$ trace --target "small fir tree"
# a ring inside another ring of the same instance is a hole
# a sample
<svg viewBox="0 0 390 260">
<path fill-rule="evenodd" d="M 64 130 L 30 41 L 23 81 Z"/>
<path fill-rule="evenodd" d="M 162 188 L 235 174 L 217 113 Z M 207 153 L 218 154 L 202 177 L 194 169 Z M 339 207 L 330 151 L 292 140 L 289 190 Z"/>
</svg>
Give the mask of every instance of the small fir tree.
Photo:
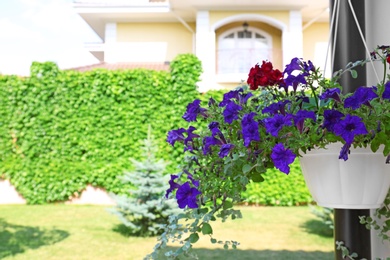
<svg viewBox="0 0 390 260">
<path fill-rule="evenodd" d="M 174 200 L 167 200 L 163 198 L 167 189 L 170 187 L 167 186 L 169 175 L 164 175 L 164 173 L 167 163 L 162 160 L 158 160 L 154 157 L 157 151 L 157 147 L 151 135 L 151 129 L 149 127 L 147 140 L 144 140 L 143 154 L 146 160 L 142 161 L 131 159 L 135 167 L 134 171 L 130 172 L 126 172 L 120 177 L 125 185 L 129 183 L 135 188 L 129 191 L 130 196 L 120 195 L 111 195 L 116 202 L 116 206 L 108 211 L 118 216 L 121 221 L 126 227 L 126 231 L 129 235 L 144 236 L 151 236 L 160 234 L 164 231 L 160 228 L 168 222 L 168 217 L 173 214 L 177 214 L 179 210 Z"/>
</svg>

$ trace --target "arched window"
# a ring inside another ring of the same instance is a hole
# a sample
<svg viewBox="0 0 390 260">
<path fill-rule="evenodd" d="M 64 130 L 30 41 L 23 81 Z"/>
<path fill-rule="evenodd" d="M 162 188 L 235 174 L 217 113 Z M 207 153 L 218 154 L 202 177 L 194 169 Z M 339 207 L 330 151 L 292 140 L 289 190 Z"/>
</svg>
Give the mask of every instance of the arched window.
<svg viewBox="0 0 390 260">
<path fill-rule="evenodd" d="M 260 30 L 254 28 L 250 28 L 244 31 L 242 27 L 238 27 L 227 31 L 219 36 L 218 41 L 218 51 L 217 55 L 218 63 L 217 67 L 218 74 L 248 73 L 251 67 L 263 60 L 271 60 L 272 47 L 272 39 L 270 35 Z"/>
</svg>

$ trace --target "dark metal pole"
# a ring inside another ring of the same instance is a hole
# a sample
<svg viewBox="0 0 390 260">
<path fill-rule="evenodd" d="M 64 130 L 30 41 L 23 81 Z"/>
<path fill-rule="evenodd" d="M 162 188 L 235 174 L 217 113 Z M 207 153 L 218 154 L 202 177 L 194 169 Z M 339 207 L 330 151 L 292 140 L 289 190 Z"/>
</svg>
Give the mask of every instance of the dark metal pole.
<svg viewBox="0 0 390 260">
<path fill-rule="evenodd" d="M 366 59 L 366 51 L 351 10 L 347 0 L 339 0 L 339 8 L 337 30 L 333 27 L 332 43 L 335 38 L 335 45 L 333 46 L 335 53 L 333 64 L 333 72 L 345 68 L 348 62 Z M 335 230 L 334 235 L 335 241 L 343 241 L 345 246 L 349 248 L 349 252 L 356 252 L 361 260 L 361 258 L 371 259 L 371 251 L 370 230 L 366 229 L 365 226 L 359 223 L 359 216 L 369 216 L 370 212 L 368 209 L 334 209 Z M 362 67 L 357 67 L 358 78 L 354 79 L 347 73 L 343 75 L 339 82 L 343 87 L 343 92 L 347 93 L 353 92 L 360 86 L 366 85 L 366 71 L 364 66 Z M 365 0 L 351 0 L 363 34 L 365 33 Z M 340 260 L 344 259 L 340 250 L 335 250 L 335 259 Z M 333 12 L 335 5 L 335 0 L 330 0 L 330 7 Z"/>
<path fill-rule="evenodd" d="M 338 0 L 340 6 L 338 16 L 338 28 L 333 28 L 332 42 L 333 44 L 333 39 L 336 39 L 335 45 L 331 47 L 335 50 L 335 57 L 333 63 L 333 71 L 337 71 L 346 67 L 347 63 L 365 59 L 366 57 L 366 51 L 351 10 L 347 0 Z M 364 66 L 360 66 L 355 69 L 358 73 L 358 79 L 353 79 L 349 73 L 345 73 L 339 81 L 343 88 L 344 93 L 348 93 L 353 92 L 360 86 L 366 85 L 366 70 Z M 351 0 L 352 3 L 363 34 L 365 34 L 365 0 Z M 332 12 L 334 6 L 335 0 L 330 0 L 330 5 Z M 336 30 L 338 34 L 335 34 Z"/>
</svg>

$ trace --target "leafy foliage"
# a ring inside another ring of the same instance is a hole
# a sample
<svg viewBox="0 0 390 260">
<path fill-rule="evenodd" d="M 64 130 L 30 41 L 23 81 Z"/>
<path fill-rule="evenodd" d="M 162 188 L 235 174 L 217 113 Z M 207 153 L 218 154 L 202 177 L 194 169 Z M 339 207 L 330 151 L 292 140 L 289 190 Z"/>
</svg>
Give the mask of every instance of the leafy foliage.
<svg viewBox="0 0 390 260">
<path fill-rule="evenodd" d="M 243 193 L 243 197 L 245 197 L 247 203 L 260 205 L 283 206 L 292 206 L 312 203 L 312 198 L 307 188 L 301 172 L 300 166 L 298 160 L 290 166 L 291 170 L 289 176 L 281 174 L 277 169 L 269 169 L 266 173 L 262 175 L 265 181 L 261 183 L 254 182 L 250 182 Z"/>
<path fill-rule="evenodd" d="M 291 174 L 291 165 L 298 157 L 314 148 L 325 149 L 327 145 L 338 142 L 341 149 L 338 159 L 346 161 L 351 148 L 369 146 L 373 152 L 377 151 L 380 145 L 384 146 L 383 154 L 389 162 L 390 141 L 385 138 L 388 130 L 388 116 L 386 112 L 390 107 L 390 82 L 386 82 L 385 78 L 373 87 L 359 87 L 354 93 L 344 94 L 338 80 L 343 73 L 353 71 L 355 67 L 374 61 L 383 62 L 386 74 L 390 46 L 376 48 L 368 59 L 354 63 L 334 75 L 331 80 L 324 78 L 319 70 L 310 61 L 306 62 L 299 58 L 292 59 L 282 72 L 273 68 L 272 62 L 265 61 L 252 67 L 249 73 L 247 82 L 249 86 L 244 86 L 230 91 L 223 96 L 223 100 L 210 99 L 206 106 L 201 104 L 202 100 L 196 99 L 187 105 L 183 119 L 191 124 L 187 129 L 183 127 L 169 130 L 167 140 L 174 148 L 176 143 L 182 146 L 188 155 L 181 165 L 179 173 L 171 175 L 170 188 L 167 193 L 176 197 L 179 207 L 185 209 L 185 213 L 177 218 L 192 222 L 183 230 L 190 233 L 189 237 L 184 237 L 177 220 L 172 218 L 155 249 L 154 253 L 166 246 L 167 241 L 181 241 L 183 245 L 169 256 L 175 258 L 181 254 L 189 254 L 192 244 L 196 242 L 203 225 L 208 224 L 210 220 L 220 218 L 224 220 L 230 216 L 234 218 L 238 215 L 231 205 L 244 202 L 243 194 L 251 182 L 260 183 L 265 181 L 267 170 L 275 168 L 286 174 Z"/>
<path fill-rule="evenodd" d="M 85 188 L 87 184 L 103 187 L 114 193 L 125 193 L 129 187 L 124 186 L 115 176 L 132 166 L 128 158 L 140 159 L 139 149 L 147 134 L 147 125 L 151 124 L 154 130 L 159 151 L 156 157 L 174 162 L 167 169 L 172 171 L 181 160 L 180 149 L 170 149 L 165 141 L 168 130 L 178 126 L 186 104 L 199 95 L 195 85 L 201 72 L 200 62 L 194 55 L 184 54 L 179 56 L 171 63 L 171 72 L 146 70 L 142 69 L 119 71 L 111 71 L 100 69 L 82 73 L 73 71 L 62 71 L 52 62 L 40 63 L 34 62 L 31 67 L 31 76 L 26 78 L 14 76 L 0 76 L 0 150 L 1 170 L 26 200 L 31 204 L 38 204 L 67 200 Z"/>
<path fill-rule="evenodd" d="M 31 67 L 31 77 L 25 78 L 0 75 L 0 143 L 1 177 L 8 178 L 29 204 L 41 204 L 66 200 L 82 191 L 89 184 L 103 187 L 112 193 L 125 194 L 130 187 L 115 177 L 125 170 L 131 170 L 133 166 L 127 158 L 141 159 L 138 152 L 146 136 L 148 123 L 153 127 L 158 149 L 156 157 L 171 162 L 167 167 L 167 172 L 175 172 L 179 163 L 183 160 L 182 149 L 169 147 L 166 142 L 166 135 L 169 130 L 179 126 L 187 104 L 197 97 L 207 103 L 210 97 L 220 100 L 227 90 L 214 90 L 199 94 L 195 87 L 201 72 L 200 62 L 194 55 L 178 55 L 171 65 L 171 72 L 162 72 L 139 69 L 126 71 L 109 71 L 102 69 L 82 73 L 73 71 L 62 71 L 52 62 L 39 63 L 34 62 Z M 275 173 L 275 182 L 261 185 L 261 190 L 258 184 L 250 184 L 243 196 L 247 202 L 268 205 L 293 205 L 307 201 L 305 184 L 301 175 L 292 173 L 290 183 L 280 188 L 278 179 L 284 177 Z M 288 196 L 281 198 L 282 189 L 292 192 Z"/>
<path fill-rule="evenodd" d="M 390 241 L 390 189 L 383 204 L 381 208 L 376 209 L 376 210 L 374 214 L 374 218 L 370 216 L 360 216 L 360 223 L 366 226 L 367 229 L 372 229 L 376 231 L 379 238 L 383 240 L 386 240 Z"/>
<path fill-rule="evenodd" d="M 152 236 L 162 233 L 162 224 L 167 224 L 169 215 L 178 214 L 177 204 L 172 200 L 163 200 L 163 196 L 168 188 L 167 175 L 164 174 L 167 163 L 162 160 L 158 160 L 155 155 L 158 150 L 149 130 L 148 139 L 144 140 L 143 155 L 145 159 L 143 161 L 131 160 L 135 166 L 135 170 L 131 172 L 126 172 L 121 178 L 122 182 L 135 186 L 130 191 L 130 197 L 123 195 L 112 195 L 117 204 L 114 208 L 110 209 L 110 212 L 118 216 L 121 221 L 128 229 L 128 234 L 139 236 Z"/>
</svg>

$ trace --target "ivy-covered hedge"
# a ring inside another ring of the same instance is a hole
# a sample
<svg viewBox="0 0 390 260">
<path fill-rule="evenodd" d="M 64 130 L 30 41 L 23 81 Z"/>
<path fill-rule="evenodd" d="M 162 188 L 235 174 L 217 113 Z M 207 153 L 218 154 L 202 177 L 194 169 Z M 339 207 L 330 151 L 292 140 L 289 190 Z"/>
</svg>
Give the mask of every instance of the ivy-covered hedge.
<svg viewBox="0 0 390 260">
<path fill-rule="evenodd" d="M 146 70 L 111 71 L 100 69 L 88 72 L 62 71 L 53 63 L 33 63 L 31 67 L 31 77 L 21 78 L 13 76 L 0 76 L 0 154 L 1 162 L 0 169 L 29 203 L 36 204 L 67 200 L 71 196 L 85 188 L 87 184 L 104 187 L 110 192 L 121 193 L 127 190 L 116 177 L 132 167 L 129 158 L 141 159 L 139 149 L 142 141 L 146 138 L 148 125 L 152 125 L 153 133 L 159 141 L 160 151 L 159 157 L 172 162 L 171 171 L 180 160 L 178 148 L 173 151 L 165 141 L 167 132 L 171 129 L 179 127 L 186 105 L 199 95 L 195 85 L 199 80 L 201 69 L 200 61 L 193 55 L 179 55 L 171 64 L 171 72 Z"/>
<path fill-rule="evenodd" d="M 173 148 L 166 143 L 166 135 L 169 130 L 181 127 L 187 127 L 185 121 L 180 117 L 184 114 L 187 104 L 197 98 L 206 103 L 210 97 L 220 100 L 226 91 L 211 91 L 200 94 L 195 87 L 202 70 L 200 62 L 194 55 L 184 54 L 177 57 L 171 64 L 171 72 L 138 69 L 123 71 L 111 71 L 100 69 L 88 72 L 62 71 L 53 63 L 33 63 L 31 67 L 31 76 L 26 78 L 14 76 L 0 76 L 0 177 L 8 178 L 29 204 L 40 204 L 67 200 L 84 189 L 88 184 L 103 187 L 110 192 L 123 193 L 128 190 L 117 177 L 133 167 L 129 158 L 141 160 L 139 150 L 143 140 L 147 137 L 147 128 L 150 123 L 159 147 L 158 157 L 170 162 L 167 171 L 173 173 L 177 171 L 177 166 L 182 160 L 182 148 Z M 307 201 L 307 191 L 301 175 L 294 173 L 287 177 L 277 171 L 267 174 L 267 181 L 261 184 L 251 184 L 246 193 L 250 203 L 269 205 L 293 205 Z"/>
<path fill-rule="evenodd" d="M 290 174 L 287 175 L 275 169 L 267 171 L 263 176 L 265 180 L 263 183 L 255 183 L 253 182 L 248 185 L 246 190 L 243 195 L 247 200 L 248 203 L 258 205 L 285 206 L 296 206 L 312 203 L 312 198 L 305 183 L 298 160 L 296 160 L 290 167 Z"/>
</svg>

